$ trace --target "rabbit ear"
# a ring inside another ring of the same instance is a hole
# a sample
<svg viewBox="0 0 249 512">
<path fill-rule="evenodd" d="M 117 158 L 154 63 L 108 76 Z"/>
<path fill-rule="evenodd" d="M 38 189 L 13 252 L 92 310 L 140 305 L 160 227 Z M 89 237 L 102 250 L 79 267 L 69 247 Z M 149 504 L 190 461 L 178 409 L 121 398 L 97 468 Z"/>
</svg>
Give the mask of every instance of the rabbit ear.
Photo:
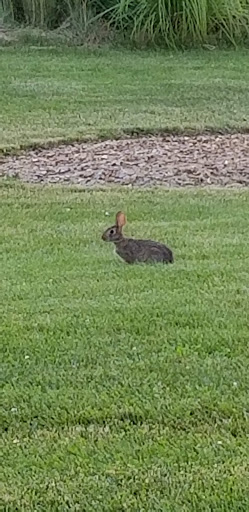
<svg viewBox="0 0 249 512">
<path fill-rule="evenodd" d="M 119 229 L 123 229 L 122 228 L 126 223 L 126 218 L 123 212 L 119 211 L 116 215 L 116 225 Z"/>
</svg>

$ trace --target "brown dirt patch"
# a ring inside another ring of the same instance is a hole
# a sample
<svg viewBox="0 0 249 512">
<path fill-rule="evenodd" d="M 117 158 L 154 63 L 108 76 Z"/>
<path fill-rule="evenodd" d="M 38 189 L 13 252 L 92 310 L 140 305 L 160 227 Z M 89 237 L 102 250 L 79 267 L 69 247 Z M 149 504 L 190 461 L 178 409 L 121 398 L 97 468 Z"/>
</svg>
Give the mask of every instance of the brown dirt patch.
<svg viewBox="0 0 249 512">
<path fill-rule="evenodd" d="M 176 136 L 170 135 L 157 137 L 153 136 L 101 142 L 77 143 L 46 149 L 39 149 L 23 152 L 16 156 L 7 156 L 2 159 L 0 174 L 4 176 L 16 176 L 25 182 L 44 183 L 78 184 L 84 186 L 112 184 L 136 186 L 142 186 L 163 185 L 169 187 L 192 186 L 202 186 L 249 187 L 249 134 L 210 135 Z"/>
</svg>

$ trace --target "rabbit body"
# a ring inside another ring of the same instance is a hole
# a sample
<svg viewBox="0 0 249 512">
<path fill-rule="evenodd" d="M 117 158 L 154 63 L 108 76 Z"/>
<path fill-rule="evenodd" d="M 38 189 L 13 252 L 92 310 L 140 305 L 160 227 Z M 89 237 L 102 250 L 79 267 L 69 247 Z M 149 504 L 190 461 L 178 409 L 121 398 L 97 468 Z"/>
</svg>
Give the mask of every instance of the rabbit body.
<svg viewBox="0 0 249 512">
<path fill-rule="evenodd" d="M 128 263 L 137 263 L 135 262 L 148 263 L 160 262 L 167 263 L 173 263 L 173 255 L 171 250 L 163 244 L 161 243 L 150 240 L 139 240 L 128 238 L 124 238 L 123 240 L 115 244 L 116 251 L 118 255 L 122 258 Z"/>
<path fill-rule="evenodd" d="M 157 262 L 168 263 L 173 263 L 173 254 L 171 250 L 163 244 L 152 240 L 135 239 L 123 237 L 122 228 L 126 221 L 124 214 L 122 212 L 118 212 L 116 218 L 116 225 L 110 227 L 103 233 L 102 238 L 105 241 L 114 243 L 117 254 L 129 264 L 140 262 L 141 263 L 153 263 Z"/>
</svg>

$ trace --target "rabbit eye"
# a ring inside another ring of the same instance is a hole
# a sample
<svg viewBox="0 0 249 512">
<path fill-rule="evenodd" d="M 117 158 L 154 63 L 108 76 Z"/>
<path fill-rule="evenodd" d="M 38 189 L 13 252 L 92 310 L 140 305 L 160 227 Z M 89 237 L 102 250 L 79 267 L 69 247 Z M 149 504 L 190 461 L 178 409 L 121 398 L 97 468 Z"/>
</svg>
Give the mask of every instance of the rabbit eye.
<svg viewBox="0 0 249 512">
<path fill-rule="evenodd" d="M 114 235 L 114 230 L 112 228 L 110 231 L 111 236 L 113 233 Z"/>
</svg>

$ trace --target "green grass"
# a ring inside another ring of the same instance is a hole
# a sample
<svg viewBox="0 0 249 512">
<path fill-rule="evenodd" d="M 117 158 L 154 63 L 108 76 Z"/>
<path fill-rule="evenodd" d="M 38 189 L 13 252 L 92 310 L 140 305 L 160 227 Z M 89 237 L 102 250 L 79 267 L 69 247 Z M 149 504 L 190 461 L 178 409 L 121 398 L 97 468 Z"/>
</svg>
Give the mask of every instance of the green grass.
<svg viewBox="0 0 249 512">
<path fill-rule="evenodd" d="M 1 132 L 0 149 L 19 148 L 34 144 L 98 137 L 119 136 L 126 132 L 139 131 L 153 132 L 159 131 L 198 130 L 249 130 L 249 79 L 248 50 L 230 51 L 208 51 L 183 53 L 112 51 L 101 50 L 89 51 L 78 49 L 45 49 L 1 48 L 1 69 L 0 92 Z"/>
<path fill-rule="evenodd" d="M 1 294 L 0 308 L 1 326 L 2 391 L 1 422 L 3 433 L 1 440 L 2 478 L 0 493 L 3 510 L 58 511 L 162 511 L 169 512 L 248 511 L 249 507 L 249 404 L 248 400 L 249 378 L 249 241 L 248 237 L 249 191 L 121 191 L 117 189 L 92 191 L 12 185 L 2 181 L 0 202 L 2 259 L 0 268 Z M 127 266 L 113 254 L 112 246 L 101 241 L 101 234 L 120 207 L 128 213 L 127 234 L 150 237 L 167 242 L 174 249 L 175 263 L 171 266 Z"/>
</svg>

